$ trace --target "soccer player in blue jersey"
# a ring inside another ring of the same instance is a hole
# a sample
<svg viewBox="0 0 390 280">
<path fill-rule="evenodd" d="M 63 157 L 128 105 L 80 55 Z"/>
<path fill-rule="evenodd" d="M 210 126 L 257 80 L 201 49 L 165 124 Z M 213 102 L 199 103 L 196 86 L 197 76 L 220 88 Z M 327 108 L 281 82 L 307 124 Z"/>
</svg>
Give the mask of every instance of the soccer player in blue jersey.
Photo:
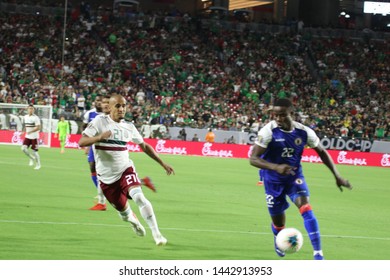
<svg viewBox="0 0 390 280">
<path fill-rule="evenodd" d="M 263 170 L 259 169 L 259 180 L 257 184 L 259 186 L 263 186 L 264 182 L 263 184 L 263 176 L 264 178 L 263 174 Z"/>
<path fill-rule="evenodd" d="M 319 139 L 313 130 L 303 124 L 293 121 L 291 114 L 293 110 L 292 102 L 288 99 L 283 98 L 276 101 L 273 107 L 274 119 L 261 129 L 258 134 L 258 138 L 255 142 L 250 159 L 250 164 L 257 168 L 261 168 L 264 182 L 267 206 L 272 220 L 271 228 L 274 235 L 274 241 L 278 232 L 282 230 L 285 226 L 286 220 L 285 210 L 290 206 L 286 198 L 288 196 L 293 203 L 298 207 L 314 251 L 313 255 L 315 260 L 320 260 L 324 259 L 322 250 L 320 233 L 318 223 L 309 201 L 309 190 L 302 171 L 301 160 L 302 154 L 306 145 L 312 148 L 317 152 L 323 163 L 327 166 L 334 176 L 338 187 L 342 191 L 342 187 L 353 189 L 348 180 L 341 177 L 333 161 L 328 153 L 321 144 Z M 280 257 L 284 257 L 285 253 L 278 248 L 275 243 L 275 251 Z"/>
<path fill-rule="evenodd" d="M 105 211 L 107 208 L 106 204 L 106 200 L 103 193 L 98 184 L 96 172 L 94 153 L 92 148 L 88 147 L 86 151 L 91 174 L 91 178 L 97 190 L 97 197 L 98 201 L 97 204 L 90 208 L 90 210 Z M 83 123 L 84 123 L 83 129 L 85 129 L 90 122 L 98 115 L 103 114 L 102 105 L 102 95 L 98 94 L 95 99 L 94 103 L 96 107 L 86 112 L 84 115 Z"/>
</svg>

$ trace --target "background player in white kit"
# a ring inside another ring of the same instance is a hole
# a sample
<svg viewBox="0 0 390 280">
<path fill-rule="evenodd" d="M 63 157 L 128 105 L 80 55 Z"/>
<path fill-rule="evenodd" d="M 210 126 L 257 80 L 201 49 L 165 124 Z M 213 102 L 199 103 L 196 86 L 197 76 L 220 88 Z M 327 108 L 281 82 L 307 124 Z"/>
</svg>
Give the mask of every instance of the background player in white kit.
<svg viewBox="0 0 390 280">
<path fill-rule="evenodd" d="M 31 103 L 27 108 L 27 115 L 24 116 L 25 132 L 26 130 L 25 138 L 22 145 L 22 150 L 30 159 L 29 165 L 32 166 L 36 164 L 34 169 L 38 170 L 41 168 L 40 159 L 38 152 L 38 144 L 39 132 L 41 127 L 41 123 L 39 117 L 34 114 L 35 108 Z M 34 153 L 30 153 L 28 149 L 30 146 L 33 152 Z"/>
<path fill-rule="evenodd" d="M 109 104 L 110 110 L 110 115 L 99 115 L 90 123 L 84 131 L 79 143 L 81 147 L 94 145 L 96 166 L 97 173 L 101 188 L 106 198 L 118 211 L 122 220 L 129 222 L 137 235 L 142 236 L 146 234 L 145 230 L 132 211 L 128 202 L 129 197 L 138 205 L 141 214 L 151 230 L 154 239 L 157 245 L 164 245 L 168 242 L 162 235 L 159 230 L 156 218 L 151 204 L 145 197 L 141 188 L 141 181 L 138 177 L 134 164 L 129 158 L 126 143 L 131 142 L 138 144 L 143 151 L 163 167 L 168 175 L 174 174 L 173 168 L 169 165 L 162 161 L 156 152 L 149 144 L 145 143 L 142 137 L 133 124 L 123 120 L 126 112 L 126 100 L 120 95 L 111 96 Z"/>
</svg>

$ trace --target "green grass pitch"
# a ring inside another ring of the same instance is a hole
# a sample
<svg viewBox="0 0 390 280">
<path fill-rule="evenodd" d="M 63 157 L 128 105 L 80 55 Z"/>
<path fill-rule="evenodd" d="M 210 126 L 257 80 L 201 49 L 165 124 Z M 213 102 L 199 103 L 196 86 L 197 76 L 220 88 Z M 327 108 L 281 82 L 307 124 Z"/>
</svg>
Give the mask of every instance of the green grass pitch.
<svg viewBox="0 0 390 280">
<path fill-rule="evenodd" d="M 138 214 L 147 230 L 147 235 L 142 238 L 135 235 L 128 225 L 120 220 L 117 213 L 110 205 L 105 212 L 88 211 L 93 204 L 96 191 L 90 178 L 87 160 L 83 150 L 68 149 L 65 154 L 60 154 L 58 149 L 40 148 L 42 167 L 38 172 L 28 165 L 28 159 L 18 146 L 0 145 L 0 259 L 9 260 L 183 260 L 279 260 L 273 250 L 273 239 L 270 229 L 270 220 L 265 203 L 263 187 L 256 186 L 258 178 L 256 169 L 250 166 L 248 160 L 164 155 L 160 156 L 175 168 L 176 175 L 168 177 L 159 165 L 142 153 L 130 153 L 140 176 L 150 176 L 159 190 L 156 194 L 144 188 L 145 196 L 152 202 L 161 231 L 170 242 L 164 247 L 155 247 L 150 231 L 140 216 L 137 207 L 131 202 L 132 209 Z M 304 164 L 304 170 L 311 193 L 311 204 L 319 221 L 325 258 L 329 260 L 390 260 L 390 225 L 389 221 L 390 205 L 390 168 L 338 166 L 342 175 L 350 180 L 354 187 L 352 191 L 340 192 L 336 186 L 333 177 L 323 164 Z M 297 227 L 304 235 L 304 245 L 300 252 L 286 256 L 286 260 L 312 260 L 312 250 L 298 210 L 292 205 L 287 212 L 287 227 Z"/>
</svg>

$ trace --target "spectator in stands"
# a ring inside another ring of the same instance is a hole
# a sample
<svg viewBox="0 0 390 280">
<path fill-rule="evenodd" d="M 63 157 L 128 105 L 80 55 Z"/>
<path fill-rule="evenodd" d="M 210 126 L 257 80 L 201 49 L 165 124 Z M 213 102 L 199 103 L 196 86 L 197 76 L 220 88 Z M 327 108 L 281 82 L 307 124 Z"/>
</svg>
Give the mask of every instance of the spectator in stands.
<svg viewBox="0 0 390 280">
<path fill-rule="evenodd" d="M 198 142 L 199 140 L 199 138 L 197 134 L 195 133 L 193 136 L 192 141 L 194 142 Z"/>
<path fill-rule="evenodd" d="M 232 136 L 228 138 L 226 143 L 231 144 L 236 144 L 236 141 L 233 135 Z"/>
<path fill-rule="evenodd" d="M 214 143 L 215 139 L 215 135 L 212 129 L 213 128 L 209 128 L 209 129 L 205 137 L 205 141 L 210 143 Z"/>
<path fill-rule="evenodd" d="M 178 138 L 183 141 L 186 141 L 187 134 L 185 128 L 183 128 L 179 131 L 179 135 Z"/>
<path fill-rule="evenodd" d="M 385 130 L 384 126 L 380 124 L 381 125 L 378 125 L 375 131 L 375 138 L 379 140 L 382 140 L 384 138 L 385 134 Z"/>
<path fill-rule="evenodd" d="M 219 123 L 219 129 L 246 130 L 254 112 L 255 120 L 269 118 L 269 114 L 258 110 L 261 105 L 267 108 L 275 97 L 273 93 L 293 98 L 296 107 L 301 109 L 301 116 L 310 116 L 315 112 L 325 116 L 329 111 L 335 116 L 346 118 L 351 115 L 354 121 L 348 128 L 351 135 L 360 124 L 364 136 L 374 137 L 376 127 L 366 124 L 366 118 L 361 116 L 365 111 L 377 123 L 381 118 L 389 119 L 387 112 L 389 87 L 387 66 L 389 64 L 388 45 L 370 41 L 370 46 L 363 42 L 334 38 L 311 38 L 303 31 L 299 38 L 294 34 L 273 34 L 258 30 L 243 40 L 237 32 L 222 28 L 210 32 L 198 21 L 189 21 L 179 13 L 174 19 L 151 12 L 147 17 L 135 12 L 130 20 L 116 21 L 109 24 L 100 17 L 93 19 L 95 26 L 91 32 L 85 23 L 85 16 L 91 16 L 90 12 L 81 12 L 80 16 L 74 17 L 67 30 L 72 41 L 67 41 L 64 67 L 61 62 L 61 53 L 53 51 L 52 46 L 62 46 L 59 37 L 53 34 L 62 34 L 62 24 L 57 18 L 46 16 L 6 14 L 0 20 L 3 42 L 17 42 L 13 45 L 5 44 L 0 55 L 0 78 L 10 85 L 6 93 L 0 93 L 0 101 L 12 103 L 42 102 L 34 93 L 47 92 L 42 100 L 47 103 L 50 97 L 59 108 L 66 109 L 67 118 L 76 118 L 80 114 L 74 107 L 78 100 L 66 90 L 58 90 L 61 82 L 66 86 L 81 87 L 85 98 L 85 110 L 89 110 L 99 91 L 114 89 L 125 96 L 129 102 L 140 107 L 140 112 L 135 114 L 135 124 L 140 125 L 149 118 L 151 110 L 159 112 L 164 124 L 173 126 L 175 119 L 166 119 L 166 115 L 171 116 L 174 110 L 186 114 L 184 125 L 203 129 Z M 329 122 L 330 129 L 327 134 L 339 135 L 338 120 L 331 118 Z M 304 58 L 307 54 L 317 68 L 311 72 Z M 320 120 L 313 119 L 313 127 L 324 133 Z M 137 96 L 138 89 L 145 91 L 144 101 L 140 105 Z M 137 17 L 142 17 L 142 27 L 137 27 Z M 241 117 L 231 118 L 232 111 Z M 35 34 L 33 39 L 27 34 Z M 18 56 L 9 55 L 17 52 Z M 66 70 L 61 77 L 62 69 Z"/>
<path fill-rule="evenodd" d="M 360 139 L 356 138 L 355 139 L 355 140 L 353 148 L 354 151 L 359 152 L 361 151 L 361 143 Z"/>
<path fill-rule="evenodd" d="M 348 137 L 349 130 L 344 124 L 340 129 L 340 133 L 341 137 Z"/>
</svg>

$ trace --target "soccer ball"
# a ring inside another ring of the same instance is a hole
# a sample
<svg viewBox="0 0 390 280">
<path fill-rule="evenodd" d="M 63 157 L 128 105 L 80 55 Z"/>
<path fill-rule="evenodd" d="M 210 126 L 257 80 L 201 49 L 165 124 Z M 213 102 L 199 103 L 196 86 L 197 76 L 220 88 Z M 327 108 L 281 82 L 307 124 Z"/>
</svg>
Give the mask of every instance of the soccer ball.
<svg viewBox="0 0 390 280">
<path fill-rule="evenodd" d="M 300 231 L 295 228 L 285 228 L 278 233 L 276 237 L 276 244 L 278 248 L 288 254 L 294 253 L 299 251 L 301 248 L 303 244 L 303 237 Z"/>
</svg>

